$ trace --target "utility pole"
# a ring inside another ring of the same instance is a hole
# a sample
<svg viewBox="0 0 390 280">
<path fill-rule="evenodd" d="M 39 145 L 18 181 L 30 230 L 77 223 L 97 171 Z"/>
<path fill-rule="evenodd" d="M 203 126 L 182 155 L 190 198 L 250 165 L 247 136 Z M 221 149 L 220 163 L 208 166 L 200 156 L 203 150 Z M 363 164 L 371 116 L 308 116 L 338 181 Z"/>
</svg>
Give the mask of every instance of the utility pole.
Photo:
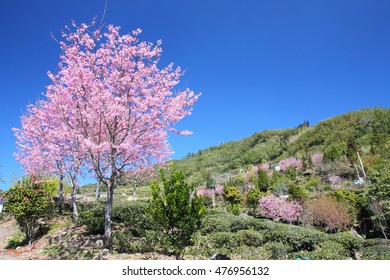
<svg viewBox="0 0 390 280">
<path fill-rule="evenodd" d="M 360 157 L 359 152 L 357 152 L 358 158 L 360 163 L 361 169 L 363 173 L 364 178 L 366 178 L 366 175 L 362 161 Z"/>
</svg>

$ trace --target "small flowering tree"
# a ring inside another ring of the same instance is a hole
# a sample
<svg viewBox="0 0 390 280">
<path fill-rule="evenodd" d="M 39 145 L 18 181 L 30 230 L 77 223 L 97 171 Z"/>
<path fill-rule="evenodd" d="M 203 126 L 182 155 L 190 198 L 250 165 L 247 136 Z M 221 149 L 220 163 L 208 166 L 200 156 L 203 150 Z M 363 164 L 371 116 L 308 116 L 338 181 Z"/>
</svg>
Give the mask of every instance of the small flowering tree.
<svg viewBox="0 0 390 280">
<path fill-rule="evenodd" d="M 259 169 L 266 171 L 269 171 L 269 165 L 265 163 L 264 163 L 260 165 Z"/>
<path fill-rule="evenodd" d="M 286 171 L 289 167 L 292 167 L 296 169 L 301 169 L 303 166 L 302 160 L 298 159 L 294 157 L 289 157 L 291 158 L 284 159 L 279 162 L 279 165 L 282 171 Z"/>
<path fill-rule="evenodd" d="M 334 186 L 338 185 L 341 181 L 341 177 L 337 176 L 338 175 L 334 175 L 330 177 L 329 180 L 332 186 Z"/>
<path fill-rule="evenodd" d="M 323 162 L 323 153 L 319 152 L 314 153 L 311 157 L 311 160 L 314 165 L 317 166 L 321 165 Z"/>
<path fill-rule="evenodd" d="M 272 194 L 261 198 L 259 201 L 260 212 L 266 217 L 271 219 L 275 219 L 279 218 L 290 223 L 290 224 L 298 220 L 299 216 L 302 214 L 303 210 L 302 206 L 298 203 L 293 201 L 288 201 L 282 198 L 277 197 Z"/>
<path fill-rule="evenodd" d="M 25 178 L 6 192 L 6 210 L 14 216 L 20 228 L 26 237 L 26 240 L 29 244 L 36 238 L 40 228 L 39 219 L 46 217 L 50 214 L 53 204 L 51 200 L 52 193 L 44 181 L 37 181 L 32 178 Z"/>
<path fill-rule="evenodd" d="M 217 185 L 215 189 L 215 194 L 217 195 L 221 195 L 223 193 L 224 187 L 223 185 Z"/>
</svg>

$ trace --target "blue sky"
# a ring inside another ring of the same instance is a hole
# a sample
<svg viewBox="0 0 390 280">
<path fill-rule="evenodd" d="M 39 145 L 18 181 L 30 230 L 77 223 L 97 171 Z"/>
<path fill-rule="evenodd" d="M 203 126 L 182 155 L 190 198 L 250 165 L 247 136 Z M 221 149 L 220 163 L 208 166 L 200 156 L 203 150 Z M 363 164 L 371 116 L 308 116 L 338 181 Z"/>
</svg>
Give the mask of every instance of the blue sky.
<svg viewBox="0 0 390 280">
<path fill-rule="evenodd" d="M 174 158 L 180 158 L 189 153 L 228 141 L 241 139 L 261 130 L 294 127 L 305 120 L 315 124 L 324 119 L 353 110 L 371 107 L 390 107 L 390 1 L 368 0 L 313 1 L 309 0 L 242 0 L 238 1 L 218 0 L 145 0 L 141 1 L 123 0 L 108 0 L 105 23 L 123 26 L 121 30 L 127 32 L 138 27 L 144 29 L 140 39 L 153 42 L 163 39 L 162 67 L 171 62 L 187 70 L 181 84 L 203 94 L 194 107 L 193 115 L 179 123 L 178 128 L 193 130 L 194 136 L 172 136 L 170 141 L 175 152 Z M 0 183 L 0 188 L 7 189 L 14 179 L 22 175 L 21 167 L 14 161 L 15 141 L 11 128 L 20 126 L 19 117 L 29 103 L 35 102 L 50 82 L 46 74 L 48 70 L 55 72 L 60 49 L 49 33 L 59 37 L 61 29 L 73 19 L 78 23 L 89 22 L 95 16 L 101 18 L 104 7 L 104 0 L 57 0 L 43 1 L 15 0 L 1 2 L 0 31 L 0 171 L 7 183 Z"/>
</svg>

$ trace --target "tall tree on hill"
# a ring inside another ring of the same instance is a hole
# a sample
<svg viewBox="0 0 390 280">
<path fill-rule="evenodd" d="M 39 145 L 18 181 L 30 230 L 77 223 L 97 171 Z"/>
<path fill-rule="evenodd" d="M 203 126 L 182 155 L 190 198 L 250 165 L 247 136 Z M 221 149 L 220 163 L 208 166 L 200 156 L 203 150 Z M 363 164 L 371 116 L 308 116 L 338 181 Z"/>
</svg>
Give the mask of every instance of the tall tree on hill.
<svg viewBox="0 0 390 280">
<path fill-rule="evenodd" d="M 102 33 L 100 28 L 93 30 L 94 22 L 90 25 L 83 24 L 79 26 L 73 23 L 73 28 L 66 28 L 62 35 L 65 40 L 59 43 L 62 51 L 58 74 L 48 73 L 53 83 L 47 87 L 46 97 L 49 103 L 48 115 L 55 116 L 58 120 L 56 136 L 73 143 L 77 138 L 77 145 L 70 145 L 69 150 L 75 149 L 85 168 L 94 171 L 98 180 L 107 187 L 107 202 L 105 210 L 105 223 L 104 238 L 106 247 L 110 247 L 112 231 L 111 218 L 114 190 L 122 175 L 126 172 L 155 164 L 164 161 L 171 153 L 167 139 L 169 131 L 186 135 L 191 133 L 187 131 L 177 131 L 173 125 L 192 112 L 192 106 L 199 96 L 188 89 L 173 91 L 183 73 L 179 67 L 173 69 L 173 63 L 160 70 L 157 66 L 162 51 L 160 40 L 155 46 L 151 43 L 138 41 L 139 29 L 123 36 L 119 34 L 120 27 L 109 25 L 106 32 Z"/>
<path fill-rule="evenodd" d="M 259 169 L 258 172 L 258 180 L 257 184 L 260 191 L 263 192 L 267 192 L 269 185 L 269 179 L 267 173 L 267 172 L 262 169 Z"/>
</svg>

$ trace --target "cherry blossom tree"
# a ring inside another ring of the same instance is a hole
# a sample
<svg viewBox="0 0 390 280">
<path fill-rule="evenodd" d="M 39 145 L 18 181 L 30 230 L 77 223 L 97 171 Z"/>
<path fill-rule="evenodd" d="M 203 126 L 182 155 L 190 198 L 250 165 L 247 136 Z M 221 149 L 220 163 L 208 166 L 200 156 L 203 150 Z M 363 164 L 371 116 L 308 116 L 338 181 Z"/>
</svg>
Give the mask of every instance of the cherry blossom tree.
<svg viewBox="0 0 390 280">
<path fill-rule="evenodd" d="M 332 186 L 335 186 L 341 183 L 341 181 L 342 181 L 340 176 L 336 175 L 331 175 L 333 176 L 329 177 L 329 180 Z"/>
<path fill-rule="evenodd" d="M 323 162 L 323 153 L 319 152 L 314 153 L 311 157 L 312 163 L 317 166 L 321 165 Z"/>
<path fill-rule="evenodd" d="M 292 157 L 284 159 L 279 162 L 279 165 L 282 171 L 284 171 L 288 169 L 289 167 L 293 167 L 296 169 L 301 169 L 303 166 L 302 160 L 298 159 L 294 157 Z"/>
<path fill-rule="evenodd" d="M 21 118 L 21 128 L 14 128 L 15 135 L 17 139 L 17 145 L 18 151 L 15 155 L 17 160 L 22 164 L 27 174 L 34 176 L 49 176 L 58 175 L 60 180 L 59 195 L 59 213 L 62 214 L 63 191 L 63 186 L 64 176 L 67 175 L 72 185 L 71 201 L 73 213 L 73 219 L 76 223 L 78 219 L 78 214 L 76 202 L 76 194 L 78 186 L 77 176 L 80 174 L 81 162 L 80 156 L 77 151 L 77 138 L 71 139 L 61 138 L 61 134 L 57 134 L 59 122 L 56 115 L 49 115 L 51 104 L 44 101 L 40 101 L 35 104 L 28 105 L 27 111 Z"/>
<path fill-rule="evenodd" d="M 294 201 L 289 201 L 271 194 L 261 198 L 259 201 L 259 205 L 261 213 L 268 218 L 275 219 L 279 218 L 290 223 L 290 224 L 297 220 L 301 215 L 303 211 L 303 207 L 298 203 Z"/>
<path fill-rule="evenodd" d="M 171 152 L 168 142 L 168 131 L 188 135 L 190 131 L 178 131 L 173 127 L 177 122 L 192 112 L 192 106 L 199 96 L 190 90 L 176 88 L 183 73 L 179 67 L 175 69 L 172 64 L 160 69 L 157 65 L 162 52 L 160 40 L 155 44 L 139 41 L 140 29 L 124 35 L 119 34 L 120 27 L 109 25 L 105 34 L 99 29 L 92 30 L 95 23 L 89 25 L 83 24 L 78 26 L 74 23 L 61 34 L 65 41 L 60 42 L 62 53 L 56 74 L 48 73 L 52 83 L 47 88 L 48 114 L 57 117 L 59 122 L 55 129 L 57 137 L 70 142 L 67 152 L 74 149 L 85 168 L 94 170 L 98 180 L 107 187 L 107 203 L 105 211 L 105 223 L 104 238 L 106 247 L 110 247 L 112 231 L 111 218 L 114 190 L 124 173 L 167 160 Z"/>
</svg>

